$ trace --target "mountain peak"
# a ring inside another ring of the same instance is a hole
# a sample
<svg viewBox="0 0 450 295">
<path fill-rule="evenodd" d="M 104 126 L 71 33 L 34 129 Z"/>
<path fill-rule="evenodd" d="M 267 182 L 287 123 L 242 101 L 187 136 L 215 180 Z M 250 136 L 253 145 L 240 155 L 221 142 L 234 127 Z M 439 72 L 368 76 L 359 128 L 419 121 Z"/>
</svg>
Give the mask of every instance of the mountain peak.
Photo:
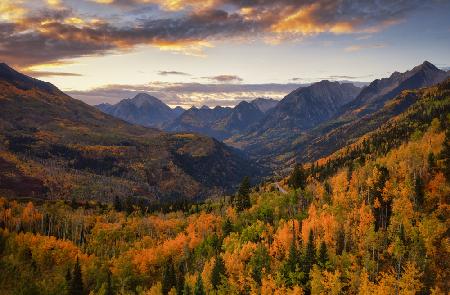
<svg viewBox="0 0 450 295">
<path fill-rule="evenodd" d="M 140 93 L 128 100 L 131 102 L 139 108 L 145 105 L 165 105 L 162 101 L 155 97 L 146 93 Z"/>
<path fill-rule="evenodd" d="M 427 67 L 435 69 L 437 69 L 437 67 L 433 64 L 428 61 L 424 61 L 421 66 L 423 67 Z"/>
</svg>

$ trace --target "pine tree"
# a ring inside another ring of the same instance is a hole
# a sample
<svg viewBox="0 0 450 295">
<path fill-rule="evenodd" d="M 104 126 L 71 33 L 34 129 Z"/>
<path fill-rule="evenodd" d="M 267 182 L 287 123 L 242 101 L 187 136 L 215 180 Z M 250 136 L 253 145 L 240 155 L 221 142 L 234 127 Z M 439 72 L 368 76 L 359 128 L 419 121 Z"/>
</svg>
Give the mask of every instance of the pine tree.
<svg viewBox="0 0 450 295">
<path fill-rule="evenodd" d="M 292 188 L 297 189 L 304 189 L 306 182 L 306 177 L 305 172 L 302 165 L 298 164 L 296 164 L 293 171 L 292 172 L 288 181 L 289 184 Z"/>
<path fill-rule="evenodd" d="M 114 207 L 115 211 L 120 212 L 123 210 L 122 204 L 118 196 L 115 196 L 113 206 L 114 204 Z"/>
<path fill-rule="evenodd" d="M 340 229 L 338 232 L 337 236 L 336 245 L 336 255 L 342 255 L 345 249 L 345 233 L 343 229 Z"/>
<path fill-rule="evenodd" d="M 71 288 L 71 284 L 72 278 L 70 267 L 68 267 L 66 272 L 65 279 L 66 283 L 65 288 L 67 294 L 71 294 L 70 292 Z"/>
<path fill-rule="evenodd" d="M 415 202 L 416 208 L 421 208 L 423 204 L 425 196 L 424 193 L 425 186 L 424 182 L 421 177 L 416 177 L 414 184 L 415 196 Z"/>
<path fill-rule="evenodd" d="M 112 284 L 111 276 L 111 272 L 108 268 L 107 271 L 107 275 L 106 290 L 105 294 L 108 295 L 112 295 L 114 294 Z"/>
<path fill-rule="evenodd" d="M 305 254 L 303 261 L 304 272 L 306 277 L 309 277 L 309 273 L 313 265 L 315 264 L 316 260 L 313 231 L 311 230 L 310 230 L 307 244 Z"/>
<path fill-rule="evenodd" d="M 236 198 L 235 197 L 236 208 L 238 211 L 242 211 L 251 207 L 250 198 L 250 180 L 248 176 L 247 176 L 243 178 L 243 179 L 238 190 Z"/>
<path fill-rule="evenodd" d="M 176 281 L 175 270 L 171 259 L 169 259 L 165 264 L 163 269 L 162 280 L 162 285 L 161 290 L 164 295 L 168 294 L 171 289 L 176 286 Z"/>
<path fill-rule="evenodd" d="M 75 265 L 73 270 L 72 275 L 69 292 L 69 295 L 82 295 L 83 293 L 83 286 L 81 268 L 78 257 L 77 257 Z"/>
<path fill-rule="evenodd" d="M 186 283 L 185 282 L 182 294 L 185 295 L 191 295 L 191 291 L 189 285 Z"/>
<path fill-rule="evenodd" d="M 433 174 L 436 169 L 436 160 L 434 155 L 433 152 L 430 152 L 428 155 L 428 160 L 427 158 L 429 169 L 429 171 Z"/>
<path fill-rule="evenodd" d="M 223 222 L 222 228 L 223 236 L 225 237 L 229 235 L 233 230 L 233 225 L 230 219 L 228 218 L 227 217 L 224 223 Z"/>
<path fill-rule="evenodd" d="M 214 289 L 217 290 L 218 287 L 221 283 L 221 279 L 225 274 L 225 265 L 223 260 L 221 256 L 217 254 L 215 260 L 211 275 L 211 283 Z"/>
<path fill-rule="evenodd" d="M 178 269 L 178 273 L 176 283 L 176 287 L 177 295 L 183 295 L 183 291 L 185 284 L 185 267 L 184 263 L 180 263 Z"/>
<path fill-rule="evenodd" d="M 199 272 L 196 283 L 195 284 L 194 291 L 194 295 L 206 295 L 203 284 L 201 275 Z"/>
<path fill-rule="evenodd" d="M 443 145 L 443 147 L 440 153 L 440 158 L 443 164 L 442 171 L 446 178 L 449 183 L 450 181 L 450 129 L 447 129 L 446 133 L 445 134 L 445 139 Z"/>
<path fill-rule="evenodd" d="M 318 265 L 322 268 L 327 268 L 328 266 L 329 260 L 327 247 L 325 242 L 323 240 L 320 245 L 318 259 Z"/>
</svg>

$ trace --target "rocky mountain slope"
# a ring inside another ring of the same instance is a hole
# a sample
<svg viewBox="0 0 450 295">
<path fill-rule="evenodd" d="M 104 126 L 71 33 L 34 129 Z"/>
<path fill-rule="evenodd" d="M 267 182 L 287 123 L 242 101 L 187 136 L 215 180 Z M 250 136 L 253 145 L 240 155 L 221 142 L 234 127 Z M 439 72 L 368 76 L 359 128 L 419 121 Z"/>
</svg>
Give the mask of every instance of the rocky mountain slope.
<svg viewBox="0 0 450 295">
<path fill-rule="evenodd" d="M 315 91 L 311 88 L 319 88 L 318 83 L 327 84 L 331 82 L 319 82 L 303 89 L 297 90 L 287 96 L 263 119 L 259 125 L 246 134 L 236 136 L 226 141 L 228 144 L 242 149 L 261 162 L 275 167 L 296 161 L 306 161 L 313 160 L 328 154 L 351 142 L 357 137 L 378 127 L 385 122 L 403 111 L 415 101 L 413 97 L 407 96 L 402 99 L 397 98 L 403 91 L 412 90 L 433 85 L 442 81 L 448 77 L 448 73 L 437 68 L 429 62 L 425 62 L 404 73 L 395 72 L 389 78 L 377 79 L 361 90 L 359 94 L 351 91 L 346 93 Z M 317 101 L 325 102 L 320 104 L 309 103 L 318 95 L 322 98 Z M 335 101 L 342 102 L 338 106 Z"/>
</svg>

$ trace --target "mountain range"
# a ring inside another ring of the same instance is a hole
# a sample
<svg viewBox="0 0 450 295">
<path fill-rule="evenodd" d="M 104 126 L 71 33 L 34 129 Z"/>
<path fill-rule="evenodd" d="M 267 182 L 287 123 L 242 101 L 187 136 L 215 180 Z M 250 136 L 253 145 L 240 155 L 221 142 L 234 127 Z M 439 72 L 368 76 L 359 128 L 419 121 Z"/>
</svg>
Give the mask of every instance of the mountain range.
<svg viewBox="0 0 450 295">
<path fill-rule="evenodd" d="M 255 126 L 248 132 L 236 136 L 224 141 L 229 145 L 242 149 L 259 162 L 274 167 L 279 167 L 288 163 L 311 161 L 324 156 L 349 143 L 365 133 L 373 130 L 389 119 L 406 109 L 414 100 L 403 101 L 402 107 L 387 110 L 382 108 L 388 105 L 393 99 L 404 91 L 430 86 L 443 81 L 449 76 L 448 72 L 443 71 L 426 61 L 404 73 L 393 73 L 390 77 L 376 80 L 360 90 L 347 84 L 333 83 L 326 81 L 322 81 L 294 91 L 285 97 Z M 370 120 L 371 124 L 366 123 Z"/>
<path fill-rule="evenodd" d="M 260 120 L 264 115 L 268 111 L 276 105 L 278 101 L 266 98 L 258 98 L 250 102 L 243 101 L 233 108 L 219 106 L 212 108 L 203 105 L 201 108 L 192 107 L 186 110 L 178 106 L 173 109 L 154 96 L 144 93 L 139 93 L 134 97 L 129 99 L 125 99 L 113 105 L 105 103 L 95 106 L 103 112 L 124 120 L 130 123 L 150 127 L 154 127 L 168 131 L 179 132 L 195 132 L 222 140 L 230 137 L 234 134 L 241 133 L 251 125 Z"/>
<path fill-rule="evenodd" d="M 155 129 L 131 124 L 104 113 L 97 109 L 67 95 L 51 84 L 34 79 L 16 71 L 5 64 L 0 64 L 0 194 L 53 198 L 75 198 L 83 200 L 131 196 L 141 196 L 151 200 L 194 199 L 233 189 L 245 175 L 254 175 L 254 181 L 264 171 L 250 161 L 240 152 L 216 140 L 201 135 L 189 133 L 168 133 Z M 146 107 L 149 100 L 164 109 L 158 102 L 146 95 L 140 95 L 134 101 Z"/>
<path fill-rule="evenodd" d="M 412 69 L 403 73 L 395 72 L 387 78 L 377 79 L 361 88 L 347 82 L 332 82 L 325 80 L 294 90 L 279 101 L 260 98 L 250 102 L 242 101 L 233 108 L 218 106 L 214 108 L 204 107 L 198 108 L 194 107 L 177 113 L 157 99 L 145 94 L 139 94 L 135 98 L 123 100 L 114 106 L 96 106 L 102 110 L 130 122 L 174 132 L 193 132 L 213 137 L 243 151 L 262 165 L 278 168 L 288 163 L 310 161 L 326 155 L 343 146 L 350 143 L 363 134 L 375 129 L 392 117 L 400 113 L 413 103 L 413 99 L 403 100 L 400 106 L 392 108 L 389 103 L 404 91 L 434 85 L 446 79 L 450 73 L 439 69 L 426 60 Z M 136 104 L 140 96 L 150 97 L 156 102 L 153 111 L 151 104 Z M 122 105 L 133 103 L 133 107 L 123 108 Z M 157 112 L 165 115 L 155 116 L 155 110 L 163 110 Z M 153 120 L 151 124 L 141 123 Z"/>
<path fill-rule="evenodd" d="M 210 136 L 219 140 L 223 140 L 228 138 L 235 134 L 242 133 L 264 117 L 265 113 L 277 105 L 277 101 L 273 99 L 259 98 L 250 102 L 242 101 L 233 108 L 229 107 L 224 107 L 218 106 L 214 108 L 209 108 L 205 107 L 199 108 L 193 107 L 183 113 L 172 122 L 164 127 L 166 131 L 183 131 L 196 132 Z"/>
<path fill-rule="evenodd" d="M 404 73 L 394 73 L 388 78 L 378 79 L 361 89 L 348 83 L 323 81 L 295 90 L 280 101 L 260 98 L 250 102 L 243 101 L 234 107 L 172 109 L 156 98 L 142 93 L 113 105 L 90 106 L 65 94 L 53 85 L 24 75 L 4 64 L 0 65 L 0 193 L 51 198 L 63 198 L 98 199 L 133 195 L 155 200 L 196 199 L 233 190 L 245 175 L 251 175 L 255 181 L 269 174 L 268 165 L 272 172 L 281 171 L 295 162 L 311 162 L 352 144 L 408 110 L 429 93 L 414 90 L 443 82 L 449 75 L 427 61 Z M 147 127 L 141 125 L 155 126 L 160 129 Z M 114 113 L 117 118 L 105 112 Z"/>
</svg>

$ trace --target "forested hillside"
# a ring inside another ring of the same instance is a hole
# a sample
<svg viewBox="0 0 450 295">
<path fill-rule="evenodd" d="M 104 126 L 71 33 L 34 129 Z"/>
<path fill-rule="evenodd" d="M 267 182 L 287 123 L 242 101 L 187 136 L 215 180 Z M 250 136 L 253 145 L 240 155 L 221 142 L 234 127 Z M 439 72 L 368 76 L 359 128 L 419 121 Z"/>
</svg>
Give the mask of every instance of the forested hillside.
<svg viewBox="0 0 450 295">
<path fill-rule="evenodd" d="M 155 208 L 117 198 L 113 203 L 62 201 L 38 203 L 9 200 L 6 194 L 0 200 L 0 294 L 333 294 L 447 294 L 450 289 L 449 257 L 450 133 L 448 82 L 433 88 L 401 115 L 392 119 L 354 144 L 311 165 L 297 166 L 289 176 L 277 183 L 267 183 L 251 188 L 247 177 L 234 195 L 200 203 L 184 204 L 179 211 L 171 207 Z"/>
<path fill-rule="evenodd" d="M 215 140 L 204 136 L 188 133 L 171 134 L 162 131 L 130 124 L 103 113 L 97 109 L 67 95 L 51 84 L 37 80 L 17 72 L 5 64 L 0 65 L 0 192 L 12 197 L 55 199 L 66 199 L 111 201 L 116 197 L 134 197 L 144 202 L 162 202 L 198 199 L 225 191 L 231 191 L 245 175 L 261 175 L 262 171 L 243 155 Z"/>
</svg>

